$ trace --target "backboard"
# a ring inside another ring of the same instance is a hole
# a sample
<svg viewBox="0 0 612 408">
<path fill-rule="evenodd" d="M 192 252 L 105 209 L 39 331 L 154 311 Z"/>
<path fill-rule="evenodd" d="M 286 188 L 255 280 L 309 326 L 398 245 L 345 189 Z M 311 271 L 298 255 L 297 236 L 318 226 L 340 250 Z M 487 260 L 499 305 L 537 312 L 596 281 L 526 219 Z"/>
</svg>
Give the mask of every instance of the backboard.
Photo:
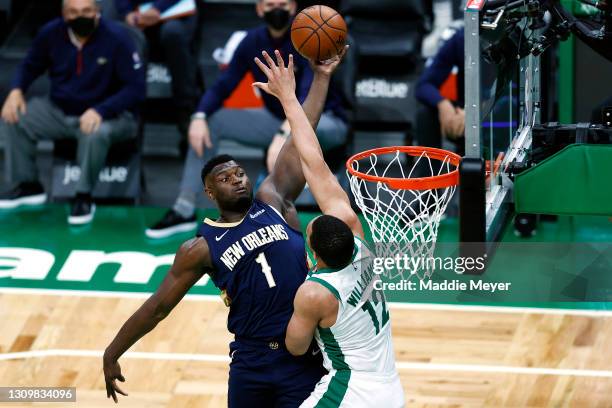
<svg viewBox="0 0 612 408">
<path fill-rule="evenodd" d="M 540 60 L 529 52 L 529 39 L 536 29 L 526 19 L 510 27 L 504 26 L 505 19 L 484 10 L 485 1 L 468 1 L 465 16 L 465 110 L 466 117 L 465 157 L 461 166 L 460 199 L 460 242 L 494 243 L 512 212 L 512 180 L 506 171 L 509 165 L 516 165 L 525 161 L 531 145 L 531 128 L 539 122 L 540 94 Z M 490 250 L 491 245 L 487 245 L 486 252 Z"/>
</svg>

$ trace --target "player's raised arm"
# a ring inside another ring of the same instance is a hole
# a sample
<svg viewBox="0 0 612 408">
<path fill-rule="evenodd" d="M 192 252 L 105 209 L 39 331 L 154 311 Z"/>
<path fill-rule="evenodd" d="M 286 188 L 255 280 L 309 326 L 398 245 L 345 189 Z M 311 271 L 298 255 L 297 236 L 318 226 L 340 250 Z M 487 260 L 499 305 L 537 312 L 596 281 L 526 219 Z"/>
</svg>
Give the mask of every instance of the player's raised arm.
<svg viewBox="0 0 612 408">
<path fill-rule="evenodd" d="M 306 115 L 295 94 L 295 80 L 293 68 L 293 56 L 289 55 L 289 62 L 286 67 L 280 54 L 276 54 L 277 64 L 267 54 L 264 55 L 265 63 L 257 59 L 257 63 L 268 78 L 268 83 L 255 83 L 254 85 L 266 92 L 277 97 L 282 105 L 292 130 L 292 138 L 299 155 L 303 173 L 321 210 L 325 214 L 332 215 L 344 221 L 356 235 L 363 237 L 363 228 L 350 204 L 350 200 L 325 162 L 322 151 L 314 130 L 310 124 Z M 329 64 L 332 72 L 339 63 L 340 57 Z"/>
<path fill-rule="evenodd" d="M 258 198 L 278 208 L 286 216 L 288 210 L 293 210 L 291 204 L 299 195 L 305 186 L 305 180 L 297 151 L 291 136 L 285 143 L 278 157 L 273 171 L 262 184 L 258 192 Z M 310 126 L 316 128 L 322 113 L 327 96 L 331 76 L 337 65 L 329 65 L 311 64 L 313 71 L 313 79 L 307 96 L 302 106 Z M 262 52 L 265 57 L 270 58 L 267 52 Z M 275 56 L 280 57 L 278 50 Z"/>
<path fill-rule="evenodd" d="M 116 381 L 125 382 L 118 361 L 119 357 L 125 353 L 128 349 L 166 317 L 184 296 L 187 292 L 203 275 L 205 269 L 211 267 L 209 249 L 205 240 L 201 238 L 195 238 L 185 242 L 179 249 L 172 266 L 156 292 L 126 321 L 104 353 L 103 360 L 103 368 L 106 384 L 107 398 L 113 397 L 114 402 L 118 401 L 116 393 L 128 396 L 117 386 Z"/>
</svg>

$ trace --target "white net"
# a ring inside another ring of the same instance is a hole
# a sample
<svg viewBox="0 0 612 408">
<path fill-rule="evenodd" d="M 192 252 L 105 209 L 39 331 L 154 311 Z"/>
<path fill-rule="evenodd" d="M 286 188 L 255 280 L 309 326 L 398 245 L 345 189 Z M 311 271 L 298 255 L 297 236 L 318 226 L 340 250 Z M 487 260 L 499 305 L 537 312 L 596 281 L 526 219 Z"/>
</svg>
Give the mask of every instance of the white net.
<svg viewBox="0 0 612 408">
<path fill-rule="evenodd" d="M 370 181 L 348 172 L 352 193 L 367 222 L 376 246 L 376 257 L 411 260 L 395 263 L 393 268 L 385 268 L 385 276 L 389 279 L 409 279 L 416 277 L 422 280 L 430 277 L 434 268 L 433 256 L 440 222 L 447 207 L 456 189 L 456 185 L 441 188 L 425 189 L 393 188 L 383 181 Z M 432 158 L 426 150 L 416 153 L 406 154 L 398 149 L 389 153 L 378 154 L 373 153 L 362 159 L 351 161 L 350 166 L 357 172 L 370 176 L 400 179 L 410 179 L 445 175 L 455 170 L 456 166 L 452 164 L 450 155 L 441 160 Z"/>
</svg>

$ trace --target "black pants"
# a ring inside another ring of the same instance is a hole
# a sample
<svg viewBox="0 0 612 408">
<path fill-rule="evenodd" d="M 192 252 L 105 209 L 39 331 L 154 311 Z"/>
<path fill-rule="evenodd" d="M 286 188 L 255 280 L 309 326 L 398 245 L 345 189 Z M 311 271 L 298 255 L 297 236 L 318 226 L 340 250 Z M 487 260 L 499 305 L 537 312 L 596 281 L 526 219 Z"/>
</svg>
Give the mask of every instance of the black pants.
<svg viewBox="0 0 612 408">
<path fill-rule="evenodd" d="M 187 111 L 191 113 L 195 108 L 200 96 L 197 84 L 197 65 L 195 56 L 192 49 L 192 43 L 197 27 L 197 15 L 183 18 L 170 20 L 144 30 L 150 45 L 152 60 L 162 59 L 168 67 L 172 78 L 173 102 L 178 111 Z"/>
</svg>

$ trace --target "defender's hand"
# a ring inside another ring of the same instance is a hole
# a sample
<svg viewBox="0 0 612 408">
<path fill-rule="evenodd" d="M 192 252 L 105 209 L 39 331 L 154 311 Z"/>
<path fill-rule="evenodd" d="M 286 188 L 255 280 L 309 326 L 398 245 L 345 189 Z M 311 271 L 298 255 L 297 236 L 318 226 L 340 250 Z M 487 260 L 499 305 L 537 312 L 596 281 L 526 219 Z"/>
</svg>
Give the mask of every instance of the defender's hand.
<svg viewBox="0 0 612 408">
<path fill-rule="evenodd" d="M 204 147 L 211 149 L 213 146 L 210 137 L 210 133 L 208 125 L 206 119 L 193 119 L 190 124 L 188 135 L 189 144 L 200 158 L 204 153 Z"/>
<path fill-rule="evenodd" d="M 293 57 L 291 53 L 289 56 L 289 62 L 286 67 L 280 52 L 276 49 L 275 53 L 277 62 L 276 64 L 269 55 L 264 50 L 262 53 L 267 65 L 262 62 L 259 58 L 255 58 L 256 63 L 268 79 L 268 83 L 256 82 L 252 84 L 254 86 L 276 97 L 281 101 L 295 96 L 296 81 L 295 81 Z"/>
<path fill-rule="evenodd" d="M 128 396 L 128 394 L 121 390 L 116 383 L 117 379 L 118 380 L 125 383 L 125 379 L 121 373 L 121 369 L 119 363 L 115 360 L 108 359 L 105 355 L 103 362 L 103 370 L 105 379 L 107 398 L 112 398 L 116 404 L 118 402 L 118 398 L 116 392 L 124 396 Z"/>
<path fill-rule="evenodd" d="M 310 66 L 314 73 L 326 76 L 331 76 L 335 71 L 340 64 L 346 53 L 349 48 L 349 45 L 345 45 L 345 46 L 338 55 L 332 58 L 325 61 L 319 61 L 309 60 Z"/>
<path fill-rule="evenodd" d="M 26 112 L 26 103 L 21 90 L 19 89 L 13 89 L 9 94 L 2 108 L 1 115 L 2 119 L 7 123 L 12 124 L 18 123 L 19 119 L 19 114 L 24 115 Z"/>
<path fill-rule="evenodd" d="M 86 134 L 90 134 L 96 132 L 99 128 L 102 122 L 102 118 L 100 114 L 94 109 L 90 108 L 82 114 L 79 120 L 80 124 L 80 130 Z"/>
</svg>

